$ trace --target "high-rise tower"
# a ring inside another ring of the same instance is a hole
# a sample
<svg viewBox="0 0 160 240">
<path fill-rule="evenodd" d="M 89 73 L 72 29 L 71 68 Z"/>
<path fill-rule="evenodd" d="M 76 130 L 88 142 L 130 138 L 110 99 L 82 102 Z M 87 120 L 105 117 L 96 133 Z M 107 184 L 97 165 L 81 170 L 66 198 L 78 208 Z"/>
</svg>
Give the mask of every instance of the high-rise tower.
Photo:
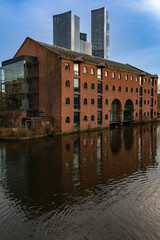
<svg viewBox="0 0 160 240">
<path fill-rule="evenodd" d="M 74 51 L 80 52 L 80 18 L 72 13 L 72 11 L 69 11 L 64 13 L 56 15 L 53 16 L 53 44 L 57 46 L 62 47 L 73 50 Z"/>
<path fill-rule="evenodd" d="M 109 58 L 109 15 L 108 10 L 107 12 L 104 6 L 103 8 L 97 9 L 91 11 L 91 33 L 92 51 L 92 55 L 100 57 L 107 59 Z"/>
</svg>

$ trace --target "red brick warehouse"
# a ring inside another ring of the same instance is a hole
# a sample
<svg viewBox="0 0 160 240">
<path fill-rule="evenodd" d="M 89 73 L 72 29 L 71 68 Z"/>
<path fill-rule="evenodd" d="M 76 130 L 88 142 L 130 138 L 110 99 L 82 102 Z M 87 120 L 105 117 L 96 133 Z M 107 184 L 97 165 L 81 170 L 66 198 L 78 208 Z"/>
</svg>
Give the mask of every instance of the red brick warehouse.
<svg viewBox="0 0 160 240">
<path fill-rule="evenodd" d="M 8 93 L 1 95 L 1 112 L 5 110 L 19 111 L 25 112 L 27 116 L 33 117 L 36 116 L 45 116 L 53 117 L 54 121 L 54 127 L 62 132 L 72 131 L 79 129 L 84 129 L 108 126 L 112 124 L 134 121 L 155 119 L 157 116 L 157 86 L 158 76 L 150 74 L 130 65 L 115 62 L 97 57 L 92 56 L 57 47 L 36 41 L 30 38 L 26 39 L 13 58 L 2 63 L 2 69 L 8 72 L 8 80 L 5 76 L 4 87 L 9 81 L 11 85 L 19 84 L 21 78 L 22 85 L 19 90 L 19 94 L 12 96 Z M 12 66 L 15 70 L 16 64 L 23 62 L 24 70 L 23 77 L 15 79 L 10 79 L 9 71 Z M 32 89 L 32 94 L 29 95 L 29 89 Z"/>
</svg>

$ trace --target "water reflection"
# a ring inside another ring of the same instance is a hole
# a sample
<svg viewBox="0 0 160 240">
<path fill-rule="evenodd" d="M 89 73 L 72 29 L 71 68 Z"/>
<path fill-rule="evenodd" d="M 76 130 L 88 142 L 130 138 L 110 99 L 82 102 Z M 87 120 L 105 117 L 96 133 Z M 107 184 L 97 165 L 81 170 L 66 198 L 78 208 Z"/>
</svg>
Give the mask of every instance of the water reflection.
<svg viewBox="0 0 160 240">
<path fill-rule="evenodd" d="M 84 204 L 85 198 L 93 195 L 92 202 L 98 191 L 99 197 L 96 201 L 102 204 L 102 199 L 105 198 L 105 209 L 119 200 L 121 188 L 125 189 L 127 185 L 117 185 L 129 177 L 141 172 L 146 173 L 151 169 L 157 167 L 157 126 L 147 125 L 139 127 L 128 127 L 102 131 L 103 132 L 92 132 L 79 135 L 69 135 L 56 137 L 52 139 L 38 140 L 30 142 L 16 143 L 0 143 L 0 185 L 3 190 L 0 190 L 9 201 L 16 207 L 20 207 L 20 222 L 27 222 L 31 221 L 33 227 L 37 220 L 43 225 L 44 222 L 52 220 L 56 226 L 59 226 L 58 235 L 63 228 L 61 224 L 56 222 L 68 217 L 72 217 L 78 210 L 73 208 L 78 203 Z M 68 211 L 68 205 L 72 206 L 72 212 Z M 5 222 L 1 221 L 5 230 L 6 229 Z M 7 235 L 6 238 L 8 240 L 11 235 Z M 0 204 L 0 217 L 2 210 Z M 113 193 L 116 189 L 116 197 Z M 55 233 L 54 231 L 48 235 Z M 78 205 L 79 208 L 83 206 Z"/>
</svg>

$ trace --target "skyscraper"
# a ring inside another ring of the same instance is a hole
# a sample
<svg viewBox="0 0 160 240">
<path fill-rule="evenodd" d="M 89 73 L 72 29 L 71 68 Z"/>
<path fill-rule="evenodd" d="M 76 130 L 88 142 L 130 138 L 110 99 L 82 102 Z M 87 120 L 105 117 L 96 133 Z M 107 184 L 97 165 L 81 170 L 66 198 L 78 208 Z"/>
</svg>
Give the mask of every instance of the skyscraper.
<svg viewBox="0 0 160 240">
<path fill-rule="evenodd" d="M 104 6 L 103 8 L 97 9 L 91 11 L 91 33 L 92 51 L 92 55 L 100 57 L 107 59 L 109 58 L 109 17 L 108 10 L 107 12 Z"/>
<path fill-rule="evenodd" d="M 80 51 L 80 18 L 72 13 L 72 11 L 69 11 L 64 13 L 56 15 L 53 16 L 53 44 L 56 46 L 62 47 L 73 50 L 74 51 Z"/>
</svg>

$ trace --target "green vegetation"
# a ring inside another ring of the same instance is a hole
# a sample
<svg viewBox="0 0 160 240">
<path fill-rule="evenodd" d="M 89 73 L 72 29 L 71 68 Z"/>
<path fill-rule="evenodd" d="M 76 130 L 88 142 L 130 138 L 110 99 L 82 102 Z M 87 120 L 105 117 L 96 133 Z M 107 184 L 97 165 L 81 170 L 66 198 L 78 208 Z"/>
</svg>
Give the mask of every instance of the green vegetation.
<svg viewBox="0 0 160 240">
<path fill-rule="evenodd" d="M 0 119 L 0 128 L 3 128 L 14 127 L 12 123 L 4 119 Z"/>
</svg>

